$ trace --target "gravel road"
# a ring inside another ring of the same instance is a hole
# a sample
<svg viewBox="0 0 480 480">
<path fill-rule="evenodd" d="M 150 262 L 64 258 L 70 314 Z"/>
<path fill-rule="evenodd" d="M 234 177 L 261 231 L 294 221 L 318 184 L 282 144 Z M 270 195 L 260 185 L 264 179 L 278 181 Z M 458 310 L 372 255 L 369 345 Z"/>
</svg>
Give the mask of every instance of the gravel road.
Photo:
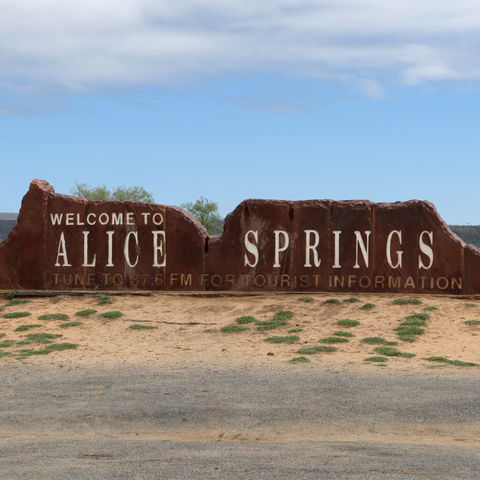
<svg viewBox="0 0 480 480">
<path fill-rule="evenodd" d="M 0 410 L 0 476 L 1 480 L 86 479 L 367 479 L 480 479 L 480 375 L 478 371 L 452 370 L 430 370 L 420 373 L 391 372 L 373 368 L 359 371 L 318 369 L 308 365 L 290 365 L 282 367 L 216 368 L 193 366 L 98 366 L 90 369 L 72 364 L 40 365 L 5 363 L 1 371 Z"/>
</svg>

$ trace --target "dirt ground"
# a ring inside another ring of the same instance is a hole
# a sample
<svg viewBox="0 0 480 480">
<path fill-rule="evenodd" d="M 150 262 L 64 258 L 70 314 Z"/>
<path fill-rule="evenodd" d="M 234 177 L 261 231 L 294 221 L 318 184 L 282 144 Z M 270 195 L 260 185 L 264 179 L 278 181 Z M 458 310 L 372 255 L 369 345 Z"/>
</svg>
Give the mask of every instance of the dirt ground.
<svg viewBox="0 0 480 480">
<path fill-rule="evenodd" d="M 64 363 L 71 362 L 82 365 L 99 364 L 139 364 L 239 366 L 246 365 L 282 365 L 301 355 L 311 362 L 299 364 L 297 368 L 312 368 L 316 365 L 368 369 L 379 365 L 364 359 L 379 355 L 374 349 L 380 345 L 370 345 L 361 340 L 367 337 L 380 337 L 399 343 L 393 347 L 402 352 L 413 353 L 415 357 L 387 357 L 384 368 L 404 370 L 422 370 L 438 368 L 467 370 L 463 367 L 424 360 L 428 357 L 436 356 L 480 364 L 479 334 L 480 325 L 465 324 L 469 320 L 480 320 L 480 300 L 430 295 L 416 295 L 421 304 L 396 305 L 394 299 L 409 299 L 408 295 L 358 294 L 356 302 L 347 302 L 351 294 L 225 294 L 221 295 L 154 293 L 150 296 L 125 295 L 111 296 L 112 303 L 99 306 L 97 296 L 64 296 L 60 299 L 27 297 L 31 302 L 9 306 L 4 296 L 0 302 L 0 352 L 0 362 Z M 63 335 L 53 341 L 77 344 L 77 348 L 19 359 L 21 349 L 43 349 L 46 345 L 33 342 L 28 345 L 17 345 L 32 333 L 49 333 Z M 255 323 L 245 324 L 246 330 L 233 333 L 221 332 L 222 327 L 235 324 L 238 317 L 253 316 L 258 321 L 270 321 L 279 310 L 294 312 L 287 324 L 271 330 L 260 331 Z M 408 316 L 416 313 L 429 314 L 423 335 L 416 335 L 414 342 L 400 341 L 395 330 Z M 346 331 L 352 334 L 345 343 L 334 343 L 336 352 L 305 355 L 297 353 L 300 348 L 322 345 L 321 340 L 338 331 Z M 266 342 L 267 337 L 296 335 L 300 338 L 292 344 Z M 69 315 L 67 320 L 39 320 L 41 315 L 55 313 Z M 342 327 L 336 323 L 343 319 L 357 320 L 359 324 L 353 327 Z M 115 319 L 103 318 L 102 313 L 119 310 L 124 315 Z M 30 312 L 29 316 L 18 318 L 3 318 L 10 312 Z M 94 308 L 97 312 L 88 316 L 76 316 L 77 311 Z M 15 331 L 20 325 L 41 324 L 26 331 Z M 62 323 L 80 320 L 80 325 L 62 328 Z M 133 324 L 155 327 L 151 329 L 130 329 Z M 367 303 L 375 305 L 370 310 L 361 308 Z M 298 332 L 289 333 L 290 329 L 302 329 Z M 479 367 L 467 367 L 476 371 Z"/>
</svg>

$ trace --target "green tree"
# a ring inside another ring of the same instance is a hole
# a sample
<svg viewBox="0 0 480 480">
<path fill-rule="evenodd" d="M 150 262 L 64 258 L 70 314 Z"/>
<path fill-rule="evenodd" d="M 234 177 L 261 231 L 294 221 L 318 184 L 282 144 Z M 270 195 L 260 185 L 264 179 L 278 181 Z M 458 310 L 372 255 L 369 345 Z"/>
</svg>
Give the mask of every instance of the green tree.
<svg viewBox="0 0 480 480">
<path fill-rule="evenodd" d="M 127 200 L 148 203 L 154 203 L 154 199 L 151 193 L 147 192 L 142 186 L 133 186 L 129 187 L 123 186 L 118 186 L 115 190 L 111 191 L 104 185 L 92 187 L 84 183 L 76 182 L 74 187 L 70 190 L 72 195 L 77 196 L 91 200 Z"/>
<path fill-rule="evenodd" d="M 211 201 L 202 196 L 194 203 L 190 202 L 182 203 L 181 207 L 192 213 L 206 228 L 209 234 L 217 234 L 223 232 L 223 221 L 219 213 L 217 202 Z"/>
</svg>

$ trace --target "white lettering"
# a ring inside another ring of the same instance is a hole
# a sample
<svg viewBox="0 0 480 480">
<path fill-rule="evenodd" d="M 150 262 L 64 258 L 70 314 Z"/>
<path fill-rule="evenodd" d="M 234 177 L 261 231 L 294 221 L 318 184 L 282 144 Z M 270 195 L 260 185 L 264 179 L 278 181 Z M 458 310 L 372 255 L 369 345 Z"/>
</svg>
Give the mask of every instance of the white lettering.
<svg viewBox="0 0 480 480">
<path fill-rule="evenodd" d="M 87 216 L 86 220 L 88 225 L 95 225 L 96 223 L 96 214 L 94 213 L 89 213 Z M 91 216 L 92 217 L 95 219 L 92 221 L 90 221 Z"/>
<path fill-rule="evenodd" d="M 90 232 L 88 231 L 83 231 L 84 241 L 84 258 L 83 262 L 82 267 L 94 267 L 96 264 L 96 255 L 95 253 L 93 258 L 92 263 L 88 263 L 88 236 Z"/>
<path fill-rule="evenodd" d="M 392 261 L 391 250 L 391 244 L 393 236 L 394 235 L 398 236 L 399 244 L 402 245 L 402 231 L 396 230 L 392 230 L 387 237 L 386 252 L 387 261 L 390 267 L 394 269 L 402 267 L 402 263 L 403 251 L 399 250 L 396 251 L 397 257 L 397 263 L 394 265 Z"/>
<path fill-rule="evenodd" d="M 427 270 L 432 267 L 434 255 L 431 246 L 433 246 L 433 231 L 421 231 L 419 238 L 419 247 L 421 252 L 428 257 L 429 261 L 428 265 L 425 265 L 420 254 L 418 256 L 418 265 L 419 269 L 422 268 Z M 428 245 L 424 242 L 423 237 L 426 234 L 430 241 L 430 245 Z"/>
<path fill-rule="evenodd" d="M 147 225 L 148 223 L 148 218 L 150 214 L 150 212 L 142 212 L 141 214 L 143 217 L 144 224 Z"/>
<path fill-rule="evenodd" d="M 287 249 L 289 245 L 289 237 L 287 232 L 282 230 L 274 230 L 275 242 L 275 250 L 274 255 L 275 261 L 273 265 L 274 269 L 280 267 L 279 254 Z M 284 237 L 283 238 L 283 244 L 284 245 L 280 246 L 280 236 Z"/>
<path fill-rule="evenodd" d="M 360 231 L 354 231 L 356 239 L 355 247 L 356 249 L 356 262 L 353 268 L 357 269 L 361 267 L 358 262 L 359 245 L 361 251 L 366 269 L 369 265 L 369 240 L 371 231 L 365 231 L 366 239 L 367 244 L 365 245 Z"/>
<path fill-rule="evenodd" d="M 321 263 L 321 259 L 319 257 L 317 249 L 320 239 L 318 231 L 314 230 L 305 230 L 305 240 L 306 244 L 305 251 L 305 262 L 304 267 L 312 267 L 310 260 L 311 254 L 313 254 L 314 267 L 319 267 Z M 313 244 L 311 241 L 311 237 L 313 234 L 314 240 Z"/>
<path fill-rule="evenodd" d="M 339 239 L 342 232 L 343 231 L 333 231 L 334 237 L 334 263 L 332 267 L 333 268 L 341 268 L 340 261 L 340 244 Z"/>
<path fill-rule="evenodd" d="M 152 231 L 153 237 L 153 250 L 154 256 L 153 267 L 166 267 L 166 251 L 164 255 L 163 247 L 166 241 L 165 235 L 165 231 Z M 159 254 L 164 257 L 162 263 L 159 263 Z"/>
<path fill-rule="evenodd" d="M 163 220 L 163 215 L 160 213 L 155 213 L 152 218 L 153 223 L 158 226 L 162 224 L 164 219 Z"/>
<path fill-rule="evenodd" d="M 248 238 L 251 233 L 256 243 L 258 243 L 258 231 L 249 230 L 245 235 L 244 239 L 245 243 L 245 248 L 248 252 L 254 256 L 254 262 L 250 262 L 246 253 L 244 256 L 245 266 L 255 267 L 258 263 L 259 256 L 258 247 L 253 243 Z"/>
<path fill-rule="evenodd" d="M 104 212 L 99 215 L 98 220 L 101 225 L 106 225 L 109 221 L 109 217 L 107 213 Z"/>
<path fill-rule="evenodd" d="M 81 226 L 85 225 L 84 222 L 82 222 L 80 218 L 80 214 L 78 212 L 76 216 L 77 220 L 76 221 L 77 225 Z"/>
<path fill-rule="evenodd" d="M 130 238 L 132 235 L 135 239 L 136 243 L 137 251 L 138 252 L 138 233 L 137 231 L 129 231 L 126 236 L 125 238 L 124 247 L 124 255 L 126 262 L 129 267 L 134 267 L 138 264 L 139 258 L 138 253 L 137 254 L 136 258 L 135 263 L 132 264 L 130 258 L 129 252 Z"/>
<path fill-rule="evenodd" d="M 63 266 L 61 267 L 72 266 L 68 262 L 64 232 L 62 232 L 60 236 L 60 238 L 57 251 L 57 256 L 55 265 L 56 267 Z M 60 265 L 60 257 L 64 258 L 63 259 L 63 265 Z"/>
<path fill-rule="evenodd" d="M 129 225 L 134 225 L 133 212 L 128 212 L 126 215 L 126 224 Z"/>
<path fill-rule="evenodd" d="M 63 215 L 64 214 L 60 214 L 56 213 L 54 214 L 50 213 L 50 217 L 52 225 L 60 225 L 62 221 Z"/>
<path fill-rule="evenodd" d="M 114 266 L 113 261 L 113 237 L 114 231 L 107 231 L 106 233 L 108 238 L 108 242 L 107 257 L 108 258 L 107 262 L 106 267 L 112 267 Z"/>
<path fill-rule="evenodd" d="M 72 213 L 66 213 L 66 225 L 70 225 L 68 226 L 74 225 L 74 214 Z"/>
<path fill-rule="evenodd" d="M 123 213 L 112 213 L 111 222 L 112 225 L 123 225 Z"/>
</svg>

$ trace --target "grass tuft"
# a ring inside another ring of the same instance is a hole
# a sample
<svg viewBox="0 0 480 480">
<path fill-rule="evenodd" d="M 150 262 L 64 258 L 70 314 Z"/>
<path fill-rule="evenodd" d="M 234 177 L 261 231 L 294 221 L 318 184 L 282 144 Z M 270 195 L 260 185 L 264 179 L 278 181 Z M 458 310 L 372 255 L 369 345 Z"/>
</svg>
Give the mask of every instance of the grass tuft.
<svg viewBox="0 0 480 480">
<path fill-rule="evenodd" d="M 83 324 L 83 322 L 77 321 L 70 321 L 72 322 L 68 322 L 60 324 L 59 325 L 60 328 L 66 328 L 78 326 Z"/>
<path fill-rule="evenodd" d="M 427 306 L 422 309 L 425 311 L 431 311 L 438 310 L 438 307 L 434 306 Z"/>
<path fill-rule="evenodd" d="M 129 329 L 138 330 L 147 330 L 154 329 L 158 328 L 156 326 L 140 324 L 133 324 L 128 327 Z"/>
<path fill-rule="evenodd" d="M 313 297 L 309 296 L 304 296 L 306 297 L 299 297 L 298 296 L 297 301 L 308 303 L 309 303 L 313 301 Z"/>
<path fill-rule="evenodd" d="M 343 300 L 345 303 L 353 303 L 360 302 L 359 298 L 351 297 Z"/>
<path fill-rule="evenodd" d="M 422 302 L 420 299 L 416 298 L 410 298 L 404 299 L 406 298 L 400 298 L 402 299 L 397 299 L 393 300 L 393 304 L 398 305 L 407 305 L 411 304 L 416 305 L 422 304 Z"/>
<path fill-rule="evenodd" d="M 363 310 L 369 310 L 373 309 L 375 305 L 371 303 L 366 303 L 361 307 L 359 307 Z"/>
<path fill-rule="evenodd" d="M 336 351 L 338 349 L 335 347 L 322 345 L 320 346 L 305 347 L 300 349 L 296 352 L 296 353 L 309 355 L 319 353 L 332 353 Z"/>
<path fill-rule="evenodd" d="M 50 301 L 55 304 L 58 303 L 66 298 L 65 296 L 61 295 L 59 296 L 55 296 L 50 298 Z"/>
<path fill-rule="evenodd" d="M 390 342 L 385 339 L 386 338 L 380 337 L 367 337 L 362 339 L 362 342 L 365 343 L 372 345 L 386 345 L 391 346 L 396 345 L 399 343 L 397 342 Z"/>
<path fill-rule="evenodd" d="M 33 334 L 28 334 L 26 337 L 28 341 L 32 342 L 43 343 L 47 344 L 48 343 L 52 343 L 52 339 L 59 338 L 63 336 L 62 334 L 40 333 L 31 333 Z"/>
<path fill-rule="evenodd" d="M 24 359 L 32 355 L 45 355 L 53 352 L 54 351 L 61 351 L 65 350 L 74 349 L 79 345 L 71 343 L 53 343 L 45 347 L 45 348 L 37 350 L 31 349 L 22 349 L 19 354 L 17 358 Z"/>
<path fill-rule="evenodd" d="M 394 329 L 397 331 L 398 335 L 404 336 L 415 335 L 421 335 L 425 333 L 424 329 L 417 326 L 400 325 Z"/>
<path fill-rule="evenodd" d="M 338 321 L 337 320 L 337 325 L 345 327 L 354 327 L 360 324 L 360 322 L 356 320 L 347 319 L 343 319 Z"/>
<path fill-rule="evenodd" d="M 445 357 L 441 356 L 430 356 L 432 357 L 425 358 L 425 360 L 434 362 L 438 362 L 447 364 L 455 366 L 463 366 L 467 367 L 474 366 L 478 366 L 478 364 L 469 362 L 465 362 L 458 360 L 451 360 Z"/>
<path fill-rule="evenodd" d="M 270 343 L 287 343 L 289 344 L 294 343 L 300 340 L 299 336 L 293 335 L 289 335 L 291 336 L 281 336 L 269 337 L 264 340 Z"/>
<path fill-rule="evenodd" d="M 290 360 L 289 359 L 289 363 L 295 363 L 293 364 L 300 363 L 309 363 L 310 361 L 311 360 L 307 358 L 302 356 L 303 357 L 295 357 Z"/>
<path fill-rule="evenodd" d="M 274 321 L 280 321 L 287 320 L 291 319 L 294 315 L 295 314 L 291 311 L 286 310 L 284 311 L 280 311 L 275 314 L 273 318 Z"/>
<path fill-rule="evenodd" d="M 260 331 L 271 330 L 279 327 L 288 325 L 288 322 L 285 320 L 268 320 L 266 321 L 256 321 L 257 329 Z"/>
<path fill-rule="evenodd" d="M 468 321 L 463 322 L 467 325 L 480 325 L 480 320 L 466 320 Z"/>
<path fill-rule="evenodd" d="M 8 318 L 6 319 L 13 318 L 18 318 L 25 317 L 31 315 L 30 312 L 9 312 L 11 313 L 7 313 L 3 314 L 3 318 Z"/>
<path fill-rule="evenodd" d="M 104 318 L 113 319 L 119 318 L 123 316 L 123 313 L 120 311 L 110 311 L 108 312 L 103 313 L 100 315 Z"/>
<path fill-rule="evenodd" d="M 10 306 L 23 305 L 21 304 L 31 303 L 31 300 L 27 299 L 19 299 L 15 298 L 13 299 L 12 299 L 5 305 L 6 307 Z"/>
<path fill-rule="evenodd" d="M 75 316 L 88 316 L 97 313 L 97 310 L 93 309 L 82 309 L 84 310 L 77 311 L 75 314 Z"/>
<path fill-rule="evenodd" d="M 239 324 L 246 324 L 253 323 L 256 321 L 255 317 L 251 316 L 240 316 L 242 317 L 238 317 L 235 321 Z"/>
<path fill-rule="evenodd" d="M 38 317 L 39 320 L 66 320 L 70 317 L 67 314 L 55 313 L 51 314 L 45 314 Z"/>
<path fill-rule="evenodd" d="M 0 342 L 0 348 L 7 348 L 12 346 L 16 343 L 15 342 L 14 340 L 5 340 Z"/>
<path fill-rule="evenodd" d="M 44 325 L 38 324 L 28 324 L 24 325 L 21 325 L 14 329 L 14 331 L 25 331 L 29 330 L 33 328 L 41 327 Z"/>
<path fill-rule="evenodd" d="M 409 321 L 425 321 L 429 319 L 430 318 L 429 314 L 423 313 L 416 313 L 406 317 L 406 320 Z"/>
<path fill-rule="evenodd" d="M 111 297 L 99 294 L 99 295 L 96 296 L 97 300 L 97 305 L 102 305 L 111 304 L 113 303 L 113 299 Z"/>
<path fill-rule="evenodd" d="M 390 346 L 379 346 L 381 347 L 377 347 L 373 350 L 378 353 L 382 355 L 394 357 L 400 356 L 398 357 L 410 358 L 416 356 L 413 353 L 401 352 L 395 348 Z"/>
<path fill-rule="evenodd" d="M 334 336 L 329 336 L 331 337 L 327 337 L 320 340 L 321 343 L 331 344 L 332 343 L 344 343 L 348 342 L 348 339 L 342 337 Z"/>
<path fill-rule="evenodd" d="M 388 360 L 388 358 L 380 356 L 373 356 L 371 357 L 365 358 L 364 361 L 371 362 L 380 363 L 387 362 Z"/>
<path fill-rule="evenodd" d="M 340 300 L 335 298 L 330 298 L 326 300 L 325 303 L 330 304 L 339 304 L 340 302 Z"/>
<path fill-rule="evenodd" d="M 341 337 L 349 337 L 349 338 L 354 336 L 351 332 L 341 331 L 336 331 L 331 335 Z"/>
<path fill-rule="evenodd" d="M 293 328 L 287 331 L 289 332 L 286 333 L 299 333 L 303 331 L 303 329 L 301 328 Z"/>
<path fill-rule="evenodd" d="M 5 292 L 4 296 L 8 299 L 12 299 L 17 296 L 17 292 L 16 290 L 13 290 Z"/>
<path fill-rule="evenodd" d="M 399 337 L 398 337 L 401 341 L 408 342 L 415 342 L 415 336 L 411 335 L 399 335 Z"/>
<path fill-rule="evenodd" d="M 228 325 L 221 328 L 220 331 L 226 333 L 235 333 L 244 331 L 248 329 L 248 327 L 241 325 Z"/>
</svg>

